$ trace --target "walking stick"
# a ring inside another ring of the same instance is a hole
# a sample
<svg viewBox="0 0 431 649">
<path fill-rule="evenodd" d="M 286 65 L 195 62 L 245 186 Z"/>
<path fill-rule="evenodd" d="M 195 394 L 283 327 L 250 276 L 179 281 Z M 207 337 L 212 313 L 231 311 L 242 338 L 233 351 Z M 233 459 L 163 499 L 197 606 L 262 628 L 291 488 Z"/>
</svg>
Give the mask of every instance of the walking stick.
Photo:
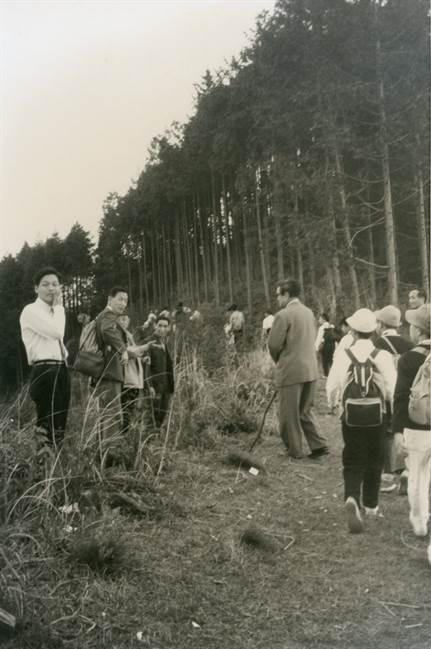
<svg viewBox="0 0 431 649">
<path fill-rule="evenodd" d="M 276 396 L 277 392 L 275 389 L 270 399 L 264 412 L 258 432 L 251 445 L 249 449 L 250 454 L 259 440 L 261 436 L 267 414 Z"/>
</svg>

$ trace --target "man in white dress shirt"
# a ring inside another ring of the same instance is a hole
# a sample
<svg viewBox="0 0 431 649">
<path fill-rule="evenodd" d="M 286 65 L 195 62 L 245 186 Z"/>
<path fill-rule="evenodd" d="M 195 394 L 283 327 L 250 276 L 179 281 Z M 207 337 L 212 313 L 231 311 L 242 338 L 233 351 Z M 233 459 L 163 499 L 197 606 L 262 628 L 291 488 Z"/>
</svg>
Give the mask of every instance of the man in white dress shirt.
<svg viewBox="0 0 431 649">
<path fill-rule="evenodd" d="M 20 318 L 22 337 L 31 371 L 30 378 L 30 395 L 36 406 L 37 418 L 37 426 L 45 431 L 49 443 L 59 445 L 63 440 L 70 399 L 70 375 L 66 364 L 67 352 L 63 340 L 65 328 L 65 311 L 61 303 L 61 290 L 59 274 L 53 267 L 42 268 L 35 276 L 34 282 L 37 299 L 23 309 Z"/>
</svg>

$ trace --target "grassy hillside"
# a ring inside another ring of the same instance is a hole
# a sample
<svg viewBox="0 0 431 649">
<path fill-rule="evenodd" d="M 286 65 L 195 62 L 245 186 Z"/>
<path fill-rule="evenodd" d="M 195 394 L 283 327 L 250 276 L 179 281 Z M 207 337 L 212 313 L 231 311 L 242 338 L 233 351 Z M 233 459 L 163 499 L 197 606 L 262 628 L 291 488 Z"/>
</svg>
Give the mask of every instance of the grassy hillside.
<svg viewBox="0 0 431 649">
<path fill-rule="evenodd" d="M 128 440 L 115 442 L 116 458 L 114 465 L 97 435 L 97 413 L 91 404 L 83 428 L 83 401 L 76 381 L 69 435 L 60 457 L 49 456 L 34 443 L 27 399 L 3 410 L 1 452 L 0 605 L 18 617 L 18 634 L 2 643 L 6 649 L 102 649 L 166 649 L 297 649 L 301 648 L 426 649 L 431 641 L 431 570 L 426 559 L 426 540 L 416 539 L 409 528 L 407 499 L 392 493 L 380 498 L 384 517 L 368 521 L 364 535 L 349 536 L 344 520 L 339 422 L 326 413 L 322 379 L 317 407 L 322 428 L 330 440 L 331 455 L 320 460 L 288 460 L 276 432 L 274 405 L 255 455 L 265 468 L 256 475 L 225 462 L 228 451 L 248 448 L 270 392 L 267 363 L 256 353 L 244 363 L 206 376 L 195 358 L 184 359 L 167 437 L 135 432 Z"/>
</svg>

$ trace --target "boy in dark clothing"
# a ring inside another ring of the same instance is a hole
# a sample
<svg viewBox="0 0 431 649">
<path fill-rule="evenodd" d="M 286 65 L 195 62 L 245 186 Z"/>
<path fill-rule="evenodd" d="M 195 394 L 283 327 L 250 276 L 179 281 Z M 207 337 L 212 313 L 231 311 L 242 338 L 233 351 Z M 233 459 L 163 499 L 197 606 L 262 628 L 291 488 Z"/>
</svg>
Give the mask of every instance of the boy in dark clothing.
<svg viewBox="0 0 431 649">
<path fill-rule="evenodd" d="M 155 422 L 158 428 L 162 425 L 168 411 L 170 399 L 174 389 L 174 384 L 173 363 L 166 342 L 171 326 L 170 319 L 166 316 L 159 316 L 157 320 L 155 329 L 151 339 L 157 341 L 150 343 L 149 354 L 150 361 L 148 370 L 147 381 L 153 405 L 153 410 Z"/>
<path fill-rule="evenodd" d="M 374 313 L 377 323 L 376 332 L 378 336 L 375 342 L 376 348 L 388 351 L 393 357 L 396 368 L 399 356 L 410 350 L 413 346 L 413 343 L 399 335 L 398 330 L 401 323 L 401 313 L 399 309 L 391 304 Z M 400 473 L 404 468 L 404 459 L 395 457 L 393 441 L 392 424 L 392 415 L 389 403 L 388 405 L 387 416 L 387 432 L 385 442 L 385 457 L 384 472 L 382 475 L 382 481 L 381 492 L 392 492 L 397 486 L 395 479 L 394 472 Z M 400 494 L 403 495 L 403 481 L 400 484 Z"/>
</svg>

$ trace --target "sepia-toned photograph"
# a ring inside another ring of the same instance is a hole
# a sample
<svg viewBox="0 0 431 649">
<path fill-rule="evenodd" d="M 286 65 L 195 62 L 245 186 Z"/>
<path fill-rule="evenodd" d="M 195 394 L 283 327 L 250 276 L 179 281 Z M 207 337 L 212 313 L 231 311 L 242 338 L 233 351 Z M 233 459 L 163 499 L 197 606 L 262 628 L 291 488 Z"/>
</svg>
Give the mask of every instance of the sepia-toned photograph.
<svg viewBox="0 0 431 649">
<path fill-rule="evenodd" d="M 431 520 L 430 105 L 430 0 L 0 0 L 0 649 L 429 649 L 431 645 Z"/>
</svg>

